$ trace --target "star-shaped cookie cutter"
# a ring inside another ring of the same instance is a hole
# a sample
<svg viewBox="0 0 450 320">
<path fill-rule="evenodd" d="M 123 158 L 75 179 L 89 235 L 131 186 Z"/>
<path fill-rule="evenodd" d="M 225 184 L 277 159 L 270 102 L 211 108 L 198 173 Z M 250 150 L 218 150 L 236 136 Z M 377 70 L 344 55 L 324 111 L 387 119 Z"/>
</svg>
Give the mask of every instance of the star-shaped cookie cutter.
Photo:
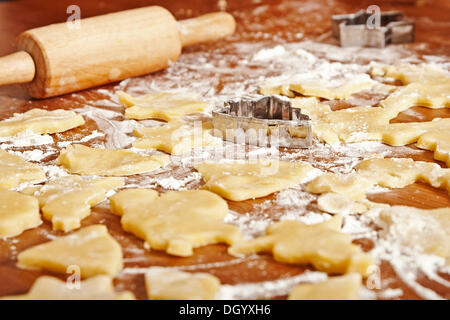
<svg viewBox="0 0 450 320">
<path fill-rule="evenodd" d="M 414 41 L 414 22 L 411 20 L 404 19 L 403 13 L 398 11 L 383 12 L 379 13 L 379 26 L 374 25 L 371 19 L 374 15 L 361 9 L 359 12 L 352 14 L 332 15 L 332 31 L 333 37 L 339 40 L 342 47 L 356 46 L 357 47 L 372 47 L 383 48 L 389 44 L 409 43 Z"/>
<path fill-rule="evenodd" d="M 312 142 L 312 132 L 311 119 L 306 115 L 302 113 L 300 108 L 293 108 L 289 99 L 279 96 L 264 96 L 259 98 L 235 98 L 225 102 L 223 107 L 212 113 L 213 131 L 213 135 L 235 143 L 255 145 L 269 147 L 304 148 L 311 146 Z"/>
</svg>

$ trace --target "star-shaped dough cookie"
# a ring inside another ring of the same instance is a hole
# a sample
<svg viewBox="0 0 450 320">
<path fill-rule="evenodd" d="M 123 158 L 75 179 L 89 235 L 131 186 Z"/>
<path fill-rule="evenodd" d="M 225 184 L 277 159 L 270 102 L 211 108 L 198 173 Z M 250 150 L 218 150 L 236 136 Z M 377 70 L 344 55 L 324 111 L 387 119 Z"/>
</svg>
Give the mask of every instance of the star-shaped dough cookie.
<svg viewBox="0 0 450 320">
<path fill-rule="evenodd" d="M 271 252 L 275 260 L 286 263 L 306 265 L 311 264 L 317 269 L 328 273 L 339 274 L 355 272 L 359 273 L 364 276 L 368 276 L 369 268 L 374 262 L 370 255 L 363 253 L 360 247 L 352 243 L 351 235 L 339 231 L 341 227 L 342 217 L 337 215 L 325 222 L 317 224 L 309 225 L 293 220 L 286 220 L 273 224 L 266 229 L 266 235 L 246 242 L 238 242 L 229 248 L 229 253 L 233 255 L 253 254 L 261 252 Z"/>
<path fill-rule="evenodd" d="M 123 186 L 124 182 L 123 178 L 114 177 L 86 180 L 77 176 L 65 176 L 51 181 L 43 186 L 27 188 L 22 191 L 27 194 L 33 194 L 38 198 L 44 218 L 52 222 L 53 228 L 55 230 L 69 231 L 80 227 L 82 219 L 90 215 L 91 207 L 106 199 L 106 193 L 116 188 Z"/>
<path fill-rule="evenodd" d="M 109 234 L 105 225 L 91 225 L 73 233 L 27 249 L 18 255 L 18 267 L 25 269 L 36 270 L 46 270 L 67 275 L 68 268 L 74 266 L 79 268 L 81 277 L 86 278 L 102 274 L 114 277 L 122 268 L 122 250 L 120 244 L 113 238 Z"/>
<path fill-rule="evenodd" d="M 24 113 L 15 113 L 13 117 L 2 121 L 0 121 L 0 136 L 13 136 L 23 131 L 28 130 L 36 134 L 48 134 L 62 132 L 66 131 L 84 124 L 85 122 L 82 116 L 75 113 L 76 112 L 65 110 L 57 110 L 49 111 L 42 109 L 32 109 Z"/>
<path fill-rule="evenodd" d="M 44 171 L 36 164 L 31 163 L 26 161 L 20 156 L 11 154 L 3 150 L 0 150 L 0 189 L 5 189 L 14 188 L 20 185 L 21 183 L 34 181 L 39 182 L 43 181 L 46 177 Z"/>
<path fill-rule="evenodd" d="M 191 126 L 181 121 L 173 121 L 164 125 L 156 127 L 140 128 L 136 128 L 133 132 L 133 134 L 140 138 L 133 143 L 133 147 L 143 149 L 155 149 L 166 152 L 173 155 L 180 155 L 185 154 L 196 148 L 222 146 L 223 142 L 221 138 L 212 136 L 210 132 L 210 124 L 203 124 L 202 127 L 198 126 Z"/>
<path fill-rule="evenodd" d="M 168 121 L 181 118 L 186 115 L 204 111 L 208 105 L 208 103 L 199 99 L 196 95 L 187 93 L 162 92 L 150 94 L 138 97 L 134 97 L 120 91 L 118 94 L 120 102 L 126 107 L 125 116 L 130 119 L 159 119 Z"/>
<path fill-rule="evenodd" d="M 300 183 L 312 174 L 318 172 L 312 166 L 304 162 L 289 162 L 283 161 L 272 160 L 268 161 L 243 162 L 237 161 L 222 163 L 201 163 L 195 166 L 206 182 L 205 188 L 229 200 L 238 201 L 266 196 L 270 194 L 293 186 Z"/>
<path fill-rule="evenodd" d="M 8 296 L 0 298 L 6 300 L 135 300 L 134 294 L 128 291 L 115 292 L 111 277 L 99 275 L 80 282 L 79 287 L 70 287 L 67 282 L 50 276 L 42 276 L 37 279 L 28 293 L 22 295 Z"/>
<path fill-rule="evenodd" d="M 151 267 L 145 276 L 145 281 L 148 298 L 154 300 L 212 300 L 216 298 L 220 288 L 220 283 L 219 279 L 212 275 L 205 273 L 191 273 L 165 268 Z"/>
<path fill-rule="evenodd" d="M 416 145 L 420 148 L 432 151 L 434 151 L 434 159 L 441 161 L 444 161 L 447 165 L 447 167 L 450 167 L 450 135 L 448 131 L 442 132 L 442 129 L 440 130 L 430 131 L 420 136 L 418 140 Z"/>
<path fill-rule="evenodd" d="M 138 174 L 150 172 L 160 168 L 170 163 L 170 158 L 166 155 L 162 155 L 146 156 L 126 150 L 101 149 L 88 147 L 80 144 L 73 144 L 62 150 L 57 160 L 58 164 L 62 165 L 65 169 L 71 173 L 86 175 L 115 176 L 122 176 Z"/>
<path fill-rule="evenodd" d="M 128 189 L 119 192 L 111 197 L 111 212 L 122 215 L 121 223 L 124 230 L 132 233 L 144 240 L 149 248 L 157 250 L 164 250 L 170 254 L 178 256 L 189 256 L 193 254 L 193 248 L 216 243 L 224 243 L 231 244 L 241 239 L 241 232 L 237 227 L 224 223 L 222 219 L 229 213 L 227 203 L 220 197 L 206 190 L 170 191 L 158 196 L 154 190 Z"/>
</svg>

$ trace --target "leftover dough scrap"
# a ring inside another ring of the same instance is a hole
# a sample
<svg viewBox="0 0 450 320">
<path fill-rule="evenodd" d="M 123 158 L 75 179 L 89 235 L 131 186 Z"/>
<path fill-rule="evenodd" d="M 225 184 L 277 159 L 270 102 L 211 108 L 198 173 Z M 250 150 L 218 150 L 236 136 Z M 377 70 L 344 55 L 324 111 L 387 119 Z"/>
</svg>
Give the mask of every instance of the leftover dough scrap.
<svg viewBox="0 0 450 320">
<path fill-rule="evenodd" d="M 61 151 L 56 163 L 61 165 L 71 173 L 86 175 L 115 176 L 122 176 L 138 174 L 150 172 L 160 168 L 170 163 L 170 158 L 166 155 L 143 156 L 137 153 L 126 150 L 100 149 L 88 147 L 80 144 L 73 144 Z"/>
<path fill-rule="evenodd" d="M 274 259 L 281 262 L 295 264 L 311 264 L 320 271 L 339 274 L 355 272 L 359 273 L 364 276 L 368 276 L 369 267 L 375 263 L 370 255 L 363 252 L 359 246 L 352 243 L 351 235 L 340 232 L 342 220 L 342 216 L 336 215 L 326 222 L 309 225 L 293 220 L 285 220 L 269 226 L 266 230 L 266 235 L 246 242 L 238 242 L 229 248 L 229 253 L 233 255 L 252 254 L 263 252 L 272 252 Z"/>
<path fill-rule="evenodd" d="M 436 188 L 443 188 L 450 192 L 450 186 L 449 181 L 450 173 L 448 169 L 443 169 L 435 163 L 419 161 L 415 161 L 409 158 L 377 158 L 360 161 L 355 167 L 356 172 L 341 175 L 333 173 L 326 173 L 316 178 L 307 185 L 307 191 L 320 194 L 331 192 L 344 195 L 350 199 L 355 200 L 364 198 L 367 190 L 376 185 L 392 188 L 402 188 L 416 182 L 424 182 Z"/>
<path fill-rule="evenodd" d="M 241 239 L 241 232 L 237 227 L 224 223 L 223 221 L 228 212 L 228 205 L 223 199 L 211 192 L 204 190 L 170 191 L 158 196 L 154 190 L 142 189 L 128 189 L 120 192 L 111 197 L 111 212 L 122 215 L 121 223 L 124 230 L 133 233 L 138 237 L 145 240 L 147 247 L 156 250 L 164 250 L 170 254 L 178 256 L 191 256 L 194 248 L 216 243 L 223 243 L 232 244 Z"/>
<path fill-rule="evenodd" d="M 0 121 L 0 136 L 13 136 L 25 130 L 29 130 L 36 134 L 48 134 L 62 132 L 66 131 L 84 124 L 85 122 L 82 116 L 72 111 L 58 109 L 58 110 L 49 111 L 35 108 L 37 109 L 32 109 L 24 113 L 15 113 L 13 117 Z"/>
<path fill-rule="evenodd" d="M 13 237 L 19 235 L 25 230 L 36 227 L 42 223 L 39 211 L 39 202 L 35 197 L 24 195 L 18 192 L 6 190 L 0 190 L 0 238 L 5 237 Z"/>
<path fill-rule="evenodd" d="M 8 153 L 8 151 L 0 150 L 0 189 L 7 189 L 16 187 L 20 185 L 21 183 L 33 181 L 39 182 L 44 181 L 46 177 L 44 171 L 36 164 L 25 161 L 22 157 Z"/>
<path fill-rule="evenodd" d="M 46 276 L 42 276 L 37 279 L 28 293 L 22 295 L 8 296 L 0 298 L 6 300 L 135 300 L 134 294 L 128 291 L 115 292 L 111 277 L 103 275 L 99 275 L 94 277 L 84 280 L 79 283 L 79 288 L 68 286 L 68 283 L 57 278 Z"/>
<path fill-rule="evenodd" d="M 293 186 L 300 183 L 318 170 L 307 163 L 303 162 L 289 162 L 283 161 L 272 160 L 268 161 L 242 162 L 237 161 L 222 163 L 201 163 L 195 166 L 195 169 L 199 171 L 206 183 L 203 187 L 229 200 L 238 201 L 266 196 L 270 194 Z"/>
<path fill-rule="evenodd" d="M 122 268 L 122 250 L 120 244 L 113 238 L 109 234 L 105 225 L 91 225 L 73 233 L 30 248 L 25 250 L 18 255 L 18 262 L 17 266 L 24 269 L 37 270 L 46 270 L 62 274 L 66 274 L 69 266 L 75 266 L 79 267 L 81 277 L 86 278 L 102 274 L 114 277 Z"/>
<path fill-rule="evenodd" d="M 208 103 L 199 99 L 196 95 L 188 93 L 163 92 L 150 94 L 138 97 L 133 97 L 121 91 L 118 94 L 120 103 L 126 107 L 125 116 L 130 119 L 159 119 L 168 121 L 181 118 L 186 115 L 204 111 L 208 105 Z"/>
<path fill-rule="evenodd" d="M 140 128 L 136 128 L 133 132 L 134 135 L 140 138 L 133 143 L 133 147 L 143 149 L 156 149 L 174 155 L 180 155 L 185 154 L 196 148 L 222 146 L 223 142 L 220 138 L 212 136 L 208 124 L 206 124 L 207 130 L 199 127 L 193 127 L 181 121 L 172 121 L 164 125 L 156 127 Z"/>
<path fill-rule="evenodd" d="M 385 239 L 399 243 L 404 246 L 413 249 L 418 249 L 425 253 L 437 255 L 446 259 L 447 265 L 450 265 L 450 208 L 426 209 L 419 209 L 414 207 L 402 206 L 392 206 L 381 211 L 379 217 L 379 225 L 384 228 L 379 234 Z"/>
<path fill-rule="evenodd" d="M 51 221 L 54 230 L 69 231 L 81 227 L 81 220 L 90 215 L 91 208 L 106 199 L 107 192 L 124 185 L 124 178 L 112 177 L 87 180 L 77 176 L 66 176 L 55 179 L 49 182 L 43 186 L 27 188 L 22 191 L 27 194 L 33 194 L 38 198 L 43 215 L 45 219 Z"/>
<path fill-rule="evenodd" d="M 212 275 L 205 273 L 191 273 L 157 267 L 151 267 L 145 276 L 145 281 L 148 298 L 154 300 L 212 300 L 216 298 L 220 288 L 220 283 L 219 279 Z"/>
<path fill-rule="evenodd" d="M 359 293 L 362 283 L 362 278 L 360 274 L 353 273 L 341 276 L 333 277 L 323 282 L 303 284 L 296 286 L 292 289 L 288 298 L 290 300 L 355 300 L 359 299 Z"/>
</svg>

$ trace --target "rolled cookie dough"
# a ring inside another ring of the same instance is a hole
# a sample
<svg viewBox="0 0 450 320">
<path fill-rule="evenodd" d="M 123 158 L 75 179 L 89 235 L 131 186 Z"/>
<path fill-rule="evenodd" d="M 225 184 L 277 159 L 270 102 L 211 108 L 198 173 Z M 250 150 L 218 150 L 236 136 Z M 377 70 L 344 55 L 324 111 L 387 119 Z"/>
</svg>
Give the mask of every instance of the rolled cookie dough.
<svg viewBox="0 0 450 320">
<path fill-rule="evenodd" d="M 46 177 L 44 171 L 37 165 L 26 161 L 20 156 L 11 154 L 3 150 L 0 150 L 0 189 L 7 189 L 16 187 L 25 182 L 39 182 L 44 181 Z"/>
<path fill-rule="evenodd" d="M 0 238 L 5 237 L 13 237 L 19 235 L 25 230 L 36 227 L 42 223 L 39 211 L 39 201 L 34 197 L 22 194 L 14 191 L 4 190 L 0 190 Z"/>
<path fill-rule="evenodd" d="M 286 263 L 295 264 L 311 264 L 317 269 L 329 273 L 336 273 L 340 274 L 347 273 L 356 272 L 368 277 L 369 267 L 375 263 L 371 256 L 363 252 L 359 246 L 352 243 L 351 235 L 339 231 L 341 228 L 342 217 L 337 215 L 325 222 L 317 224 L 307 225 L 299 221 L 291 220 L 285 220 L 269 226 L 266 230 L 266 235 L 246 242 L 238 242 L 229 248 L 229 253 L 233 255 L 253 254 L 261 252 L 271 252 L 275 260 Z"/>
<path fill-rule="evenodd" d="M 224 163 L 201 163 L 195 166 L 206 182 L 205 188 L 229 200 L 238 201 L 266 196 L 272 193 L 294 186 L 318 171 L 310 165 L 304 162 L 290 162 L 271 160 L 269 161 L 241 162 L 237 161 Z"/>
<path fill-rule="evenodd" d="M 110 198 L 111 212 L 122 215 L 121 222 L 124 230 L 132 233 L 145 240 L 147 248 L 158 250 L 164 250 L 170 254 L 178 256 L 191 256 L 194 248 L 210 244 L 219 243 L 232 244 L 242 238 L 239 228 L 222 222 L 228 211 L 227 203 L 221 198 L 213 193 L 204 190 L 172 191 L 159 195 L 155 191 L 147 189 L 128 189 L 117 193 Z"/>
<path fill-rule="evenodd" d="M 145 276 L 145 281 L 148 298 L 154 300 L 215 300 L 220 288 L 220 283 L 219 279 L 212 275 L 205 273 L 191 273 L 168 269 L 167 268 L 151 267 Z"/>
<path fill-rule="evenodd" d="M 185 154 L 195 148 L 222 146 L 222 139 L 215 137 L 210 134 L 210 123 L 204 124 L 200 127 L 193 127 L 181 121 L 172 121 L 162 126 L 145 128 L 136 128 L 133 132 L 133 134 L 140 138 L 133 143 L 133 147 L 143 149 L 155 149 L 166 152 L 173 155 L 180 155 Z"/>
<path fill-rule="evenodd" d="M 83 179 L 77 176 L 67 176 L 58 178 L 49 182 L 43 186 L 24 189 L 23 192 L 27 194 L 33 194 L 38 198 L 44 218 L 52 222 L 53 228 L 55 230 L 69 231 L 80 227 L 81 220 L 91 214 L 91 207 L 106 199 L 106 193 L 116 188 L 123 186 L 124 182 L 123 178 L 113 177 L 88 180 Z"/>
<path fill-rule="evenodd" d="M 113 238 L 109 234 L 105 225 L 91 225 L 73 233 L 27 249 L 19 254 L 17 266 L 24 269 L 37 270 L 46 270 L 63 274 L 67 274 L 72 266 L 79 269 L 81 277 L 86 278 L 102 274 L 114 277 L 122 268 L 122 250 L 120 244 Z"/>
<path fill-rule="evenodd" d="M 115 292 L 111 277 L 99 275 L 80 282 L 78 287 L 74 284 L 70 284 L 75 287 L 70 287 L 67 282 L 50 276 L 42 276 L 37 279 L 28 293 L 22 295 L 8 296 L 0 298 L 6 300 L 135 300 L 134 294 L 128 291 Z"/>
<path fill-rule="evenodd" d="M 57 110 L 49 111 L 41 109 L 32 109 L 24 113 L 15 113 L 13 117 L 2 121 L 0 121 L 0 136 L 13 136 L 23 131 L 28 130 L 36 134 L 48 134 L 62 132 L 83 125 L 85 122 L 82 116 L 72 111 L 62 110 Z"/>
<path fill-rule="evenodd" d="M 187 93 L 181 93 L 163 92 L 150 94 L 138 97 L 133 97 L 121 91 L 118 94 L 119 100 L 126 108 L 125 113 L 125 117 L 132 119 L 150 119 L 150 118 L 168 121 L 181 118 L 186 115 L 204 111 L 208 104 L 204 101 L 202 101 L 195 95 Z"/>
<path fill-rule="evenodd" d="M 150 172 L 160 168 L 171 162 L 169 156 L 165 155 L 144 156 L 131 151 L 123 150 L 101 149 L 93 148 L 78 144 L 73 144 L 62 150 L 57 160 L 58 164 L 62 165 L 65 169 L 71 173 L 86 175 L 115 176 L 122 176 L 138 174 Z"/>
<path fill-rule="evenodd" d="M 288 298 L 290 300 L 355 300 L 359 299 L 359 293 L 362 283 L 361 275 L 357 274 L 342 275 L 344 276 L 333 277 L 323 282 L 307 284 L 301 284 L 293 288 Z"/>
</svg>

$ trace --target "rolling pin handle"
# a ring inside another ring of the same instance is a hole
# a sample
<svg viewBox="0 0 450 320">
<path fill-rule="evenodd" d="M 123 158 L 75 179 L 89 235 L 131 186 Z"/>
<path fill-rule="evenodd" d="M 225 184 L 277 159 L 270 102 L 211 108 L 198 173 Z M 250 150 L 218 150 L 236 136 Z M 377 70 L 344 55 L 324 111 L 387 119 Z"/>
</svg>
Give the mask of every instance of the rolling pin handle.
<svg viewBox="0 0 450 320">
<path fill-rule="evenodd" d="M 179 27 L 181 42 L 183 47 L 191 45 L 205 42 L 218 40 L 234 33 L 236 26 L 235 20 L 231 14 L 223 12 L 216 12 L 203 15 L 195 18 L 179 21 Z"/>
<path fill-rule="evenodd" d="M 33 59 L 30 54 L 24 51 L 20 51 L 0 58 L 0 86 L 4 85 L 25 83 L 29 82 L 33 80 L 35 75 L 35 65 Z"/>
</svg>

